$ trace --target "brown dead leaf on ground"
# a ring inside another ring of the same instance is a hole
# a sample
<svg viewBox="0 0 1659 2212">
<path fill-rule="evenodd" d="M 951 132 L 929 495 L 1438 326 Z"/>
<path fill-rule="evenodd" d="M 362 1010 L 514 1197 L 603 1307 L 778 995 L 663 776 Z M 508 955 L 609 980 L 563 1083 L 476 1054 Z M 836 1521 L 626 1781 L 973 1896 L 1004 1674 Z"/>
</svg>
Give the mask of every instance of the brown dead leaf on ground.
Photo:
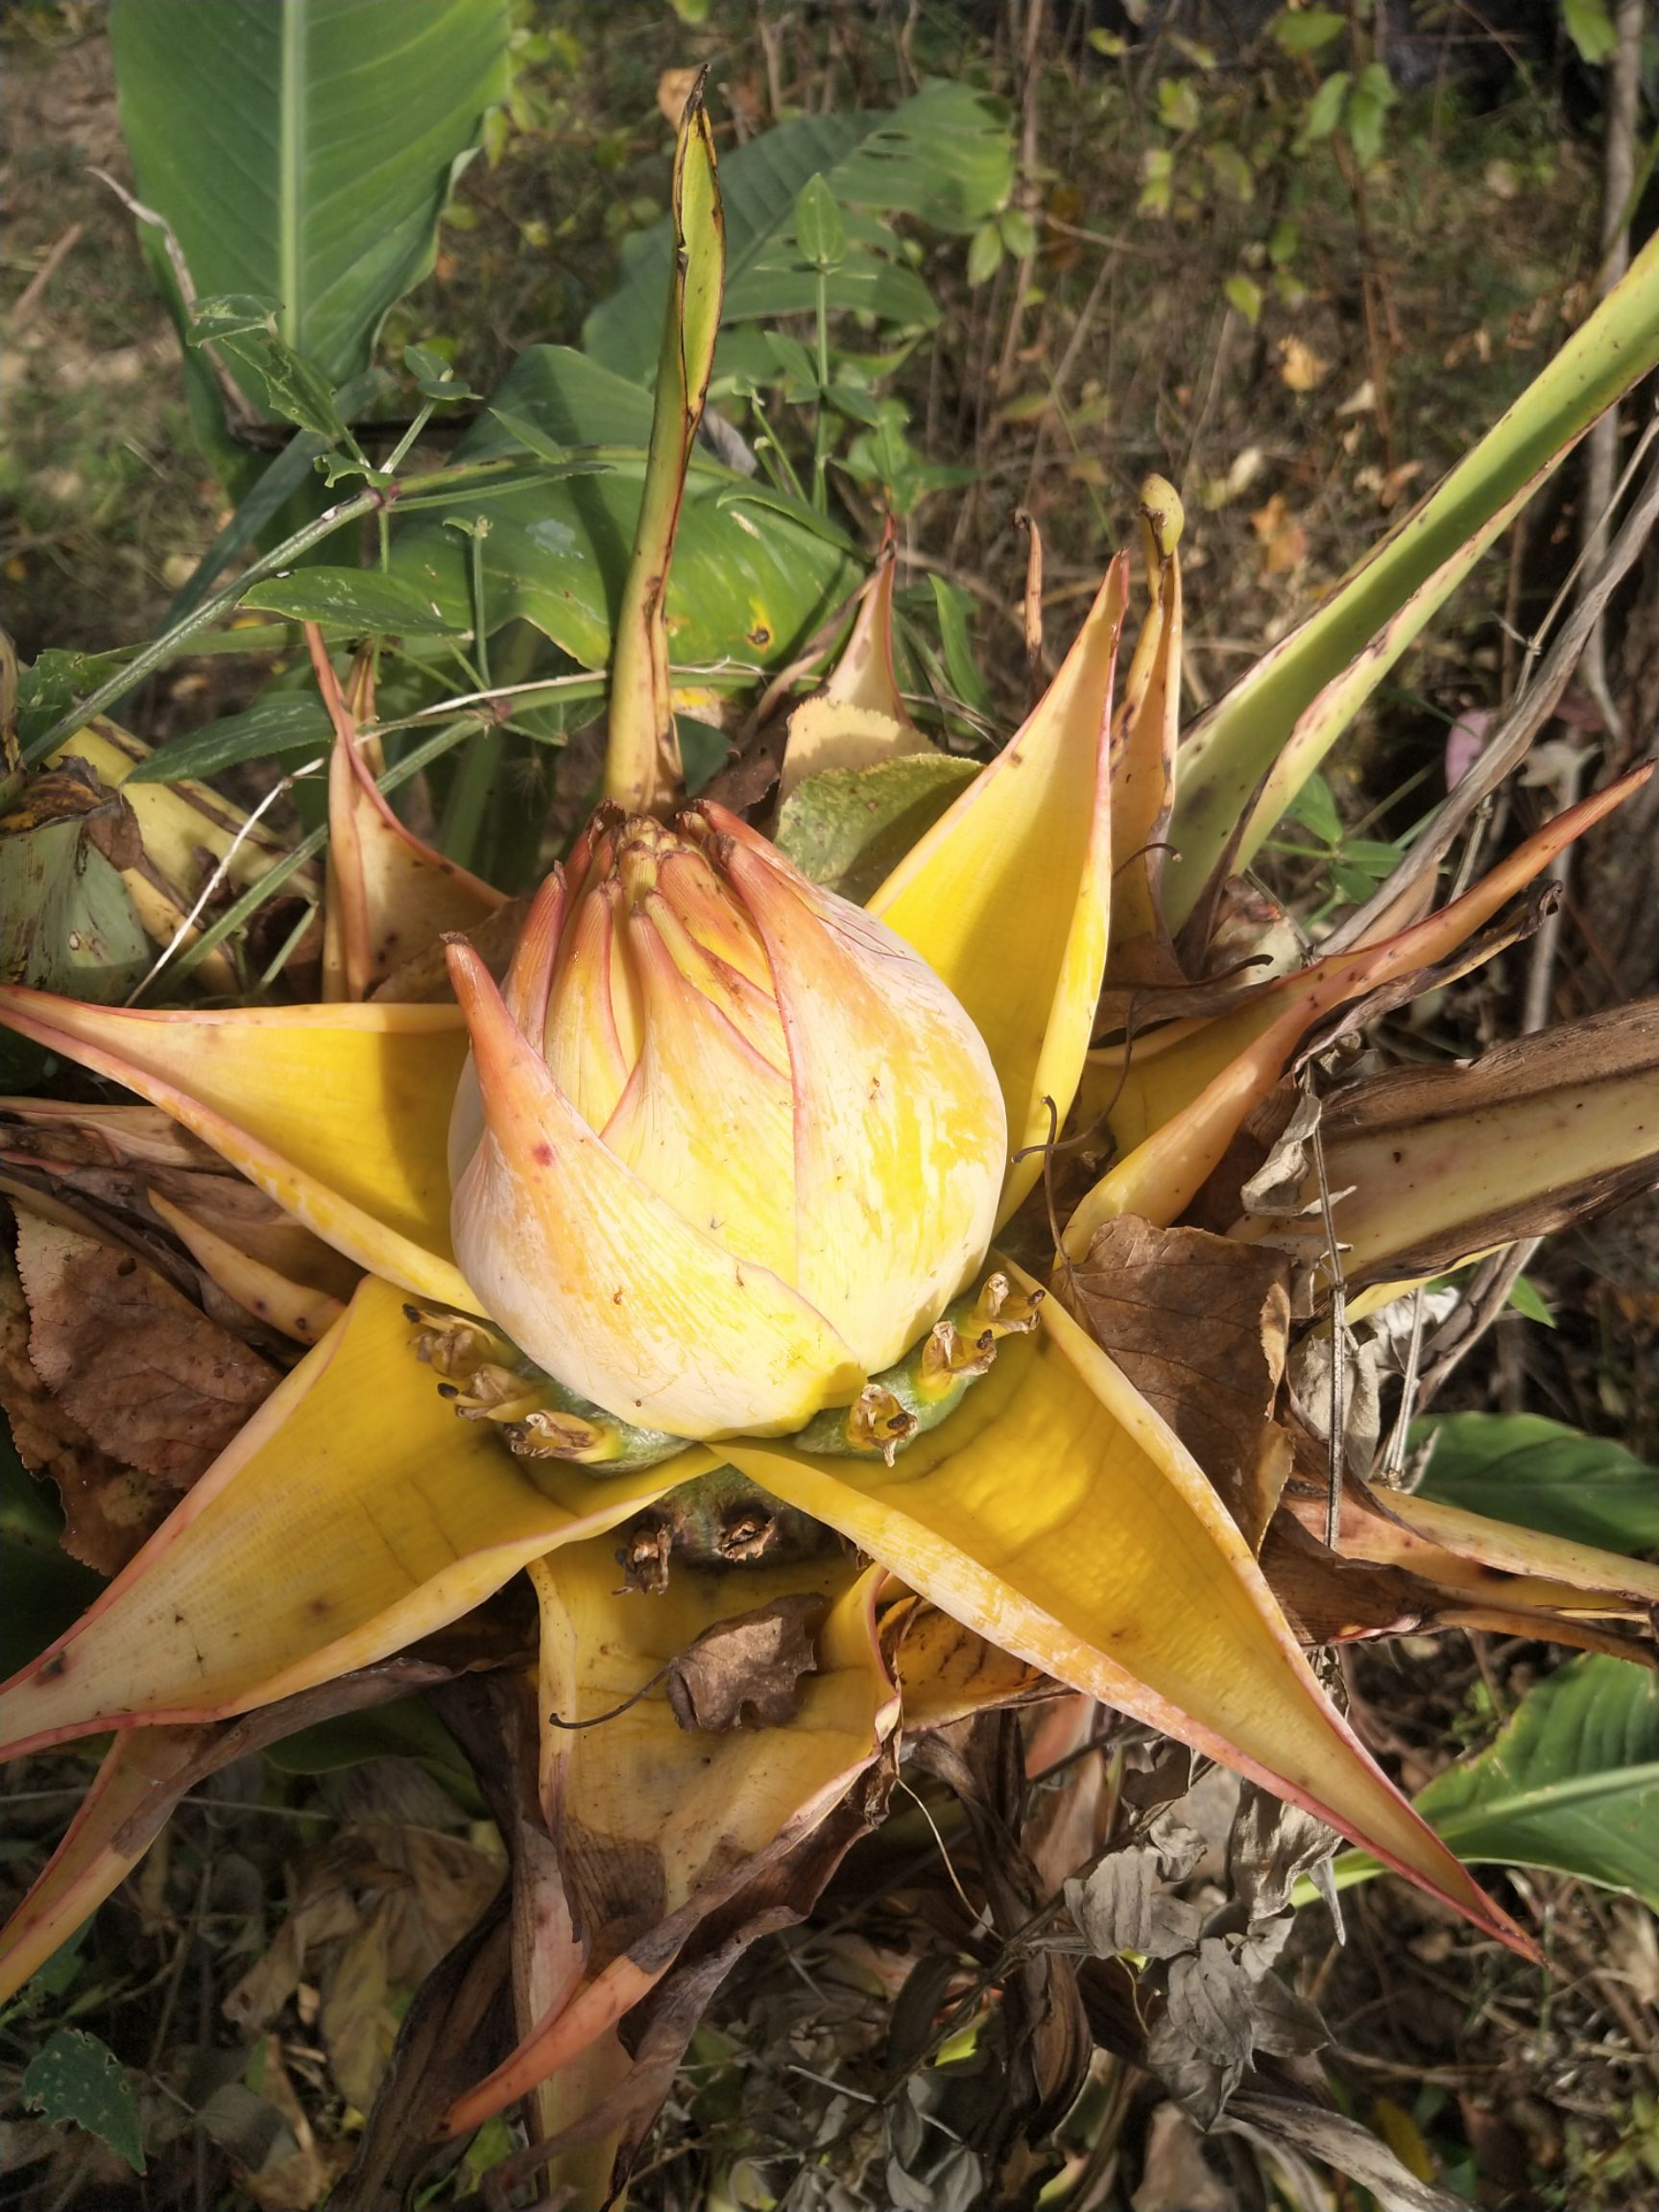
<svg viewBox="0 0 1659 2212">
<path fill-rule="evenodd" d="M 258 2089 L 232 2081 L 213 2093 L 202 2110 L 202 2125 L 235 2161 L 241 2190 L 259 2212 L 312 2212 L 326 2197 L 350 2158 L 350 2145 L 339 2137 L 320 2142 L 284 2065 L 280 2038 L 268 2036 L 252 2069 Z"/>
<path fill-rule="evenodd" d="M 1330 364 L 1304 340 L 1293 334 L 1280 339 L 1278 349 L 1281 357 L 1280 379 L 1293 393 L 1303 394 L 1315 389 L 1329 373 Z"/>
<path fill-rule="evenodd" d="M 1252 512 L 1249 518 L 1257 538 L 1262 569 L 1269 576 L 1294 572 L 1306 563 L 1309 553 L 1309 541 L 1304 525 L 1291 515 L 1284 494 L 1275 493 L 1262 507 Z"/>
<path fill-rule="evenodd" d="M 64 1549 L 106 1575 L 119 1570 L 280 1379 L 276 1369 L 205 1315 L 137 1256 L 17 1207 L 14 1268 L 7 1266 L 10 1287 L 0 1286 L 0 1390 L 24 1464 L 57 1482 L 65 1508 Z"/>
<path fill-rule="evenodd" d="M 321 1989 L 320 2031 L 334 2080 L 349 2102 L 367 2110 L 387 2069 L 404 2002 L 444 1956 L 466 1936 L 493 1901 L 502 1880 L 504 1862 L 459 1836 L 392 1821 L 373 1821 L 346 1828 L 309 1863 L 289 1914 L 267 1955 L 244 1975 L 224 2002 L 227 2015 L 244 2029 L 270 2026 L 303 1978 Z"/>
<path fill-rule="evenodd" d="M 1131 2212 L 1240 2212 L 1240 2200 L 1234 2191 L 1211 2171 L 1204 2158 L 1200 2131 L 1176 2104 L 1167 2103 L 1156 2108 L 1149 2123 L 1142 2181 L 1130 2200 Z"/>
<path fill-rule="evenodd" d="M 1166 1229 L 1127 1214 L 1103 1224 L 1063 1293 L 1075 1314 L 1192 1453 L 1254 1549 L 1259 1546 L 1289 1469 L 1288 1446 L 1271 1415 L 1285 1366 L 1289 1316 L 1287 1270 L 1272 1254 L 1191 1227 Z"/>
</svg>

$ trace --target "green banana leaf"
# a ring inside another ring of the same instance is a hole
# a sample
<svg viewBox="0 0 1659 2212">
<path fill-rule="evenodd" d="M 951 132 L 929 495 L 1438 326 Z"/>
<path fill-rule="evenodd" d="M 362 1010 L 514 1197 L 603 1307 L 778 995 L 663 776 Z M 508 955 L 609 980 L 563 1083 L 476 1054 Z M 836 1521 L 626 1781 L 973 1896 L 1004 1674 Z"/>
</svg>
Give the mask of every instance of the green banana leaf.
<svg viewBox="0 0 1659 2212">
<path fill-rule="evenodd" d="M 0 835 L 0 977 L 105 1003 L 120 1001 L 147 971 L 156 955 L 133 911 L 119 869 L 95 842 L 96 822 L 78 813 Z M 118 834 L 117 802 L 99 808 L 97 818 Z"/>
<path fill-rule="evenodd" d="M 566 349 L 540 347 L 521 353 L 495 395 L 492 411 L 459 445 L 455 459 L 468 463 L 523 451 L 525 469 L 433 504 L 395 525 L 392 573 L 434 602 L 444 621 L 467 631 L 472 622 L 469 533 L 480 519 L 490 526 L 481 545 L 487 625 L 493 632 L 516 617 L 529 621 L 584 668 L 607 666 L 640 506 L 652 405 L 642 391 Z M 807 506 L 716 465 L 698 451 L 690 461 L 667 597 L 670 648 L 675 663 L 766 668 L 785 659 L 853 590 L 864 572 L 854 546 Z M 599 465 L 550 480 L 543 445 L 564 452 L 580 440 Z M 623 445 L 601 442 L 619 429 L 633 434 Z"/>
<path fill-rule="evenodd" d="M 508 0 L 115 0 L 109 19 L 122 122 L 142 199 L 172 224 L 198 295 L 245 294 L 276 301 L 278 335 L 336 386 L 362 372 L 385 311 L 431 269 L 438 219 L 458 166 L 477 141 L 486 109 L 506 95 Z"/>
<path fill-rule="evenodd" d="M 727 245 L 725 325 L 815 310 L 818 281 L 793 239 L 797 197 L 809 179 L 821 174 L 844 214 L 847 254 L 827 279 L 829 306 L 870 314 L 882 322 L 926 326 L 938 319 L 931 294 L 907 260 L 887 217 L 903 214 L 932 229 L 961 234 L 1004 204 L 1013 184 L 1013 146 L 1005 111 L 998 103 L 962 84 L 936 82 L 890 112 L 810 115 L 789 121 L 721 156 L 720 173 Z M 672 227 L 666 220 L 632 236 L 623 246 L 623 282 L 588 317 L 583 345 L 594 361 L 637 383 L 647 383 L 656 370 L 672 250 Z"/>
<path fill-rule="evenodd" d="M 782 805 L 775 838 L 778 848 L 812 879 L 861 904 L 879 885 L 980 770 L 976 762 L 926 751 L 859 768 L 830 769 L 805 778 Z"/>
<path fill-rule="evenodd" d="M 1496 425 L 1436 489 L 1313 613 L 1274 647 L 1199 721 L 1181 747 L 1165 905 L 1172 929 L 1186 919 L 1241 820 L 1246 824 L 1233 864 L 1245 865 L 1367 698 L 1527 498 L 1600 413 L 1659 363 L 1659 239 L 1646 247 L 1626 276 Z"/>
<path fill-rule="evenodd" d="M 1659 1911 L 1659 1679 L 1651 1671 L 1613 1657 L 1593 1655 L 1574 1660 L 1529 1692 L 1489 1749 L 1446 1770 L 1416 1796 L 1416 1807 L 1464 1862 L 1538 1866 L 1633 1893 Z M 1333 1863 L 1339 1888 L 1369 1878 L 1382 1869 L 1365 1853 L 1347 1851 Z"/>
<path fill-rule="evenodd" d="M 1612 1440 L 1596 1438 L 1539 1415 L 1463 1413 L 1413 1425 L 1413 1447 L 1434 1438 L 1434 1448 L 1418 1494 L 1500 1520 L 1621 1553 L 1659 1552 L 1659 1471 Z"/>
</svg>

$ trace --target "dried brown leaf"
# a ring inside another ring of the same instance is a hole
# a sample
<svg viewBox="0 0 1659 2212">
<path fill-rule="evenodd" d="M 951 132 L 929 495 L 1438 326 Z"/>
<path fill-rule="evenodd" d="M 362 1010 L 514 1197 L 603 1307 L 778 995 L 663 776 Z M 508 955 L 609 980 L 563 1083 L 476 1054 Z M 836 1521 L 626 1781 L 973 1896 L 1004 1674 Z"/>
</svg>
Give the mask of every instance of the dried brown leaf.
<svg viewBox="0 0 1659 2212">
<path fill-rule="evenodd" d="M 245 2030 L 270 2026 L 302 1979 L 318 1984 L 322 1993 L 321 2031 L 336 2084 L 351 2104 L 368 2107 L 391 2056 L 403 2002 L 432 1968 L 475 1924 L 499 1889 L 503 1863 L 462 1838 L 387 1821 L 344 1828 L 307 1865 L 292 1909 L 266 1955 L 245 1973 L 224 2001 L 227 2016 Z"/>
<path fill-rule="evenodd" d="M 1199 1906 L 1175 1895 L 1164 1876 L 1161 1855 L 1154 1844 L 1125 1846 L 1109 1852 L 1087 1877 L 1070 1880 L 1064 1886 L 1067 1909 L 1092 1952 L 1103 1958 L 1134 1951 L 1154 1959 L 1168 1959 L 1192 1948 L 1199 1938 L 1205 1915 Z"/>
<path fill-rule="evenodd" d="M 178 1496 L 201 1476 L 278 1382 L 278 1370 L 198 1309 L 133 1254 L 17 1207 L 17 1273 L 29 1309 L 29 1365 L 47 1391 L 51 1411 L 35 1399 L 28 1421 L 56 1428 L 48 1454 L 35 1457 L 20 1439 L 24 1461 L 51 1466 L 64 1491 L 68 1551 L 95 1565 L 123 1564 Z M 80 1430 L 100 1458 L 76 1448 L 68 1424 Z"/>
<path fill-rule="evenodd" d="M 1162 1229 L 1133 1215 L 1103 1223 L 1065 1294 L 1076 1314 L 1192 1453 L 1252 1546 L 1259 1546 L 1289 1469 L 1288 1450 L 1271 1416 L 1285 1362 L 1288 1324 L 1287 1267 L 1279 1256 L 1192 1228 Z"/>
<path fill-rule="evenodd" d="M 1322 1130 L 1326 1172 L 1348 1287 L 1431 1275 L 1479 1251 L 1575 1222 L 1650 1186 L 1659 1174 L 1659 999 L 1649 999 L 1499 1046 L 1473 1063 L 1397 1070 L 1351 1086 L 1326 1101 Z M 1310 1176 L 1290 1208 L 1252 1230 L 1314 1261 L 1313 1286 L 1328 1289 L 1329 1268 L 1321 1269 L 1322 1229 L 1310 1238 L 1306 1213 L 1317 1196 Z"/>
<path fill-rule="evenodd" d="M 1206 2164 L 1198 2129 L 1177 2104 L 1166 2103 L 1155 2109 L 1148 2127 L 1142 2182 L 1130 2200 L 1131 2212 L 1240 2212 L 1239 2198 Z"/>
<path fill-rule="evenodd" d="M 1228 1846 L 1228 1864 L 1232 1887 L 1251 1924 L 1277 1916 L 1287 1911 L 1296 1881 L 1329 1860 L 1340 1842 L 1336 1833 L 1319 1818 L 1244 1780 Z"/>
<path fill-rule="evenodd" d="M 1356 2122 L 1331 2110 L 1281 2097 L 1252 2093 L 1238 2099 L 1227 2115 L 1227 2127 L 1273 2150 L 1283 2145 L 1316 2157 L 1367 2187 L 1383 2212 L 1463 2212 L 1465 2200 L 1433 2188 L 1413 2176 L 1386 2145 Z"/>
<path fill-rule="evenodd" d="M 681 1728 L 712 1732 L 783 1726 L 794 1719 L 799 1703 L 801 1678 L 817 1671 L 814 1632 L 826 1609 L 823 1599 L 807 1594 L 793 1594 L 713 1624 L 670 1664 L 666 1695 Z"/>
<path fill-rule="evenodd" d="M 1242 2080 L 1255 2045 L 1255 2026 L 1250 1979 L 1226 1940 L 1214 1936 L 1203 1938 L 1194 1952 L 1170 1961 L 1165 2003 L 1147 2036 L 1147 2064 L 1165 2087 L 1202 2127 L 1212 2127 Z"/>
<path fill-rule="evenodd" d="M 61 1546 L 73 1558 L 106 1575 L 117 1573 L 172 1506 L 173 1493 L 102 1453 L 53 1396 L 28 1361 L 29 1311 L 8 1238 L 0 1247 L 0 1401 L 20 1460 L 34 1474 L 53 1480 L 66 1515 Z"/>
</svg>

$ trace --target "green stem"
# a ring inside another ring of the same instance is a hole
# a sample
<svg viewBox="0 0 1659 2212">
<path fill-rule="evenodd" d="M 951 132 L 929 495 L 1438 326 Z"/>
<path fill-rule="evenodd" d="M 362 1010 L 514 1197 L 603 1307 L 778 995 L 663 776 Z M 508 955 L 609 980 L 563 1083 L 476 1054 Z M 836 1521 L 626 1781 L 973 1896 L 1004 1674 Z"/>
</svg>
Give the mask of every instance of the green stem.
<svg viewBox="0 0 1659 2212">
<path fill-rule="evenodd" d="M 502 733 L 497 729 L 478 732 L 455 776 L 444 816 L 440 843 L 445 854 L 463 867 L 473 869 L 486 812 L 493 792 L 503 751 Z"/>
<path fill-rule="evenodd" d="M 487 526 L 481 518 L 473 526 L 470 536 L 470 575 L 473 625 L 473 638 L 481 688 L 488 689 L 491 684 L 491 674 L 486 609 L 483 540 Z"/>
<path fill-rule="evenodd" d="M 393 476 L 416 443 L 435 410 L 435 402 L 428 401 L 418 411 L 405 434 L 383 465 L 382 474 Z"/>
<path fill-rule="evenodd" d="M 813 474 L 813 504 L 820 515 L 828 514 L 827 477 L 830 410 L 828 389 L 830 376 L 828 332 L 828 269 L 819 266 L 816 276 L 817 366 L 819 389 L 814 436 Z"/>
<path fill-rule="evenodd" d="M 205 600 L 135 655 L 133 659 L 21 752 L 21 766 L 33 766 L 99 714 L 115 705 L 133 685 L 175 655 L 182 643 L 232 609 L 250 587 L 292 564 L 312 547 L 382 503 L 385 494 L 371 489 L 336 505 Z M 0 791 L 0 805 L 12 796 L 10 785 Z"/>
</svg>

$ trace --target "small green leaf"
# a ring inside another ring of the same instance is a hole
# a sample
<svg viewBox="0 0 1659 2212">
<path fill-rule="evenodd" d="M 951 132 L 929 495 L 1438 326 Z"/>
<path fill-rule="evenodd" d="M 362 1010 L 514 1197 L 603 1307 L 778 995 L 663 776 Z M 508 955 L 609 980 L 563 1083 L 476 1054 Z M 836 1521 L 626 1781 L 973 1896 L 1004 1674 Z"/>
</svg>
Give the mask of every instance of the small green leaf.
<svg viewBox="0 0 1659 2212">
<path fill-rule="evenodd" d="M 1324 844 L 1334 846 L 1342 841 L 1343 826 L 1329 781 L 1321 773 L 1310 776 L 1287 811 L 1289 817 L 1298 822 Z"/>
<path fill-rule="evenodd" d="M 1423 1496 L 1520 1526 L 1623 1553 L 1641 1553 L 1659 1549 L 1659 1471 L 1611 1440 L 1593 1437 L 1539 1415 L 1466 1413 L 1418 1422 L 1411 1431 L 1414 1447 L 1433 1437 L 1435 1445 L 1420 1488 Z"/>
<path fill-rule="evenodd" d="M 487 412 L 507 430 L 515 442 L 528 451 L 555 466 L 563 466 L 569 459 L 568 452 L 525 415 L 492 404 Z"/>
<path fill-rule="evenodd" d="M 168 742 L 132 771 L 127 780 L 130 784 L 167 783 L 189 778 L 207 777 L 249 760 L 326 745 L 332 731 L 328 716 L 318 698 L 298 694 L 279 694 L 260 700 L 244 712 L 221 719 Z"/>
<path fill-rule="evenodd" d="M 242 598 L 243 607 L 282 614 L 289 619 L 331 624 L 356 634 L 410 636 L 454 635 L 456 627 L 431 597 L 397 577 L 367 570 L 313 566 L 255 585 Z"/>
<path fill-rule="evenodd" d="M 1000 228 L 994 219 L 977 227 L 971 239 L 967 259 L 967 277 L 970 287 L 976 288 L 984 284 L 994 275 L 1003 256 L 1004 245 Z"/>
<path fill-rule="evenodd" d="M 1238 147 L 1223 140 L 1204 147 L 1204 157 L 1218 192 L 1225 198 L 1238 204 L 1249 204 L 1255 197 L 1255 176 L 1245 156 Z"/>
<path fill-rule="evenodd" d="M 53 2126 L 70 2122 L 100 2137 L 140 2176 L 146 2171 L 136 2097 L 130 2077 L 108 2047 L 84 2030 L 60 2029 L 25 2068 L 20 2087 L 21 2102 Z"/>
<path fill-rule="evenodd" d="M 1384 118 L 1387 110 L 1397 104 L 1398 95 L 1383 64 L 1371 62 L 1360 72 L 1343 117 L 1347 133 L 1362 168 L 1371 167 L 1381 155 Z"/>
<path fill-rule="evenodd" d="M 410 345 L 404 349 L 403 367 L 423 397 L 443 404 L 476 399 L 479 396 L 454 374 L 453 364 L 433 349 L 418 345 Z"/>
<path fill-rule="evenodd" d="M 1562 0 L 1562 22 L 1581 60 L 1592 67 L 1607 60 L 1618 45 L 1618 34 L 1607 0 Z"/>
<path fill-rule="evenodd" d="M 1341 119 L 1352 83 L 1351 72 L 1339 70 L 1323 80 L 1306 108 L 1297 139 L 1298 147 L 1305 147 L 1331 135 Z"/>
<path fill-rule="evenodd" d="M 794 226 L 796 241 L 804 257 L 815 268 L 826 272 L 838 268 L 847 256 L 846 224 L 833 193 L 820 171 L 809 179 L 800 191 L 795 202 Z"/>
<path fill-rule="evenodd" d="M 1343 14 L 1327 9 L 1310 8 L 1282 13 L 1273 24 L 1272 35 L 1277 44 L 1286 53 L 1297 55 L 1312 53 L 1328 43 L 1345 29 L 1347 19 Z"/>
<path fill-rule="evenodd" d="M 1263 301 L 1262 288 L 1253 278 L 1242 274 L 1236 274 L 1227 280 L 1224 286 L 1224 295 L 1228 301 L 1253 326 L 1259 323 Z"/>
<path fill-rule="evenodd" d="M 820 396 L 817 365 L 800 341 L 781 332 L 768 331 L 763 334 L 764 345 L 776 367 L 783 385 L 785 398 L 791 403 L 797 404 L 814 401 Z"/>
<path fill-rule="evenodd" d="M 327 377 L 279 334 L 274 310 L 261 316 L 255 312 L 259 303 L 250 296 L 230 295 L 197 302 L 186 340 L 193 348 L 215 343 L 221 351 L 252 373 L 254 392 L 265 406 L 301 427 L 324 438 L 331 446 L 344 442 L 348 434 Z"/>
<path fill-rule="evenodd" d="M 978 771 L 977 763 L 936 754 L 918 754 L 860 769 L 830 770 L 804 780 L 781 808 L 776 840 L 780 850 L 811 878 L 859 903 L 873 892 Z"/>
<path fill-rule="evenodd" d="M 825 396 L 830 404 L 849 419 L 865 426 L 876 426 L 880 421 L 879 404 L 875 395 L 863 386 L 842 381 L 828 386 Z"/>
<path fill-rule="evenodd" d="M 1556 1326 L 1554 1315 L 1535 1284 L 1527 1275 L 1520 1275 L 1512 1286 L 1507 1303 L 1509 1308 L 1528 1319 L 1552 1329 Z"/>
<path fill-rule="evenodd" d="M 963 589 L 935 573 L 927 578 L 934 603 L 946 670 L 957 701 L 976 713 L 988 714 L 991 708 L 989 693 L 973 646 L 970 631 L 974 603 Z"/>
<path fill-rule="evenodd" d="M 1282 218 L 1275 222 L 1266 241 L 1266 251 L 1269 261 L 1275 269 L 1281 269 L 1293 259 L 1300 246 L 1300 228 L 1287 218 Z"/>
<path fill-rule="evenodd" d="M 118 654 L 89 655 L 68 649 L 47 648 L 29 666 L 18 671 L 16 701 L 16 733 L 21 744 L 27 748 L 64 716 L 77 699 L 86 697 L 119 670 L 125 656 Z"/>
<path fill-rule="evenodd" d="M 1184 132 L 1197 129 L 1201 121 L 1201 107 L 1196 88 L 1190 80 L 1166 78 L 1159 82 L 1157 88 L 1158 120 L 1168 131 Z"/>
<path fill-rule="evenodd" d="M 1023 210 L 1012 206 L 1003 210 L 997 219 L 1004 246 L 1010 254 L 1022 258 L 1034 253 L 1037 246 L 1036 230 L 1029 217 Z"/>
</svg>

